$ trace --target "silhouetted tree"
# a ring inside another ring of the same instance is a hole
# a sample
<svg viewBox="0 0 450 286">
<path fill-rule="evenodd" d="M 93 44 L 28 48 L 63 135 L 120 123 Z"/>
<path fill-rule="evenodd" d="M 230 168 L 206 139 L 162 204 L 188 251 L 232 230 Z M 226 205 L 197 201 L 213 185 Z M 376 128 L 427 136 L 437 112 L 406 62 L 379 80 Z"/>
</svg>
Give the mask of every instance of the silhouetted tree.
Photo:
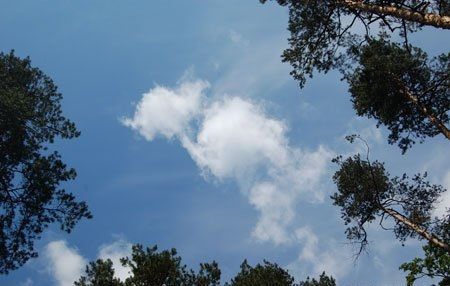
<svg viewBox="0 0 450 286">
<path fill-rule="evenodd" d="M 137 244 L 132 247 L 131 257 L 125 257 L 121 259 L 121 264 L 129 269 L 130 276 L 124 281 L 114 278 L 114 270 L 111 260 L 98 260 L 89 264 L 86 269 L 86 275 L 81 277 L 75 284 L 77 286 L 104 286 L 109 285 L 116 286 L 177 286 L 181 285 L 186 286 L 215 286 L 220 285 L 220 279 L 221 273 L 216 262 L 200 264 L 200 269 L 198 273 L 182 264 L 181 257 L 177 253 L 175 249 L 158 251 L 157 246 L 149 247 L 145 248 L 141 245 Z"/>
<path fill-rule="evenodd" d="M 82 276 L 78 281 L 74 283 L 77 286 L 122 286 L 123 284 L 119 279 L 114 277 L 114 273 L 113 264 L 110 259 L 105 260 L 99 259 L 97 261 L 91 262 L 87 265 L 85 270 L 86 276 Z"/>
<path fill-rule="evenodd" d="M 355 108 L 358 114 L 373 117 L 390 129 L 389 144 L 398 143 L 404 153 L 415 141 L 416 136 L 422 143 L 424 138 L 441 134 L 450 140 L 450 131 L 448 125 L 448 112 L 450 108 L 450 67 L 449 54 L 443 54 L 430 61 L 424 52 L 408 43 L 408 34 L 419 30 L 423 26 L 450 29 L 450 5 L 448 0 L 423 1 L 411 0 L 392 0 L 388 1 L 370 0 L 332 0 L 328 1 L 312 0 L 277 0 L 278 4 L 289 7 L 289 30 L 291 34 L 289 41 L 290 47 L 284 51 L 282 59 L 292 65 L 293 69 L 291 73 L 303 88 L 307 77 L 312 77 L 315 70 L 326 73 L 332 69 L 339 69 L 349 82 Z M 382 30 L 377 37 L 370 33 L 372 25 L 380 25 Z M 402 43 L 388 43 L 392 34 L 399 34 Z M 362 32 L 356 27 L 363 27 Z"/>
<path fill-rule="evenodd" d="M 285 270 L 279 266 L 275 263 L 271 263 L 267 261 L 264 261 L 263 264 L 258 264 L 254 267 L 250 266 L 247 262 L 247 260 L 244 260 L 240 267 L 240 271 L 231 281 L 229 285 L 232 286 L 250 286 L 254 285 L 267 286 L 295 286 L 294 278 Z"/>
<path fill-rule="evenodd" d="M 342 65 L 346 53 L 345 48 L 354 47 L 360 44 L 366 36 L 370 36 L 370 28 L 374 25 L 379 25 L 392 33 L 398 30 L 400 35 L 407 43 L 407 34 L 418 30 L 423 26 L 428 26 L 445 29 L 450 29 L 450 12 L 448 0 L 421 1 L 413 0 L 387 0 L 383 1 L 375 0 L 331 0 L 327 1 L 317 0 L 276 0 L 280 5 L 289 7 L 289 29 L 291 36 L 289 40 L 290 46 L 283 54 L 283 61 L 290 62 L 294 69 L 291 74 L 299 81 L 301 86 L 305 85 L 306 77 L 312 77 L 314 69 L 324 72 Z M 353 28 L 358 26 L 364 27 L 362 34 Z M 264 4 L 268 0 L 260 0 Z"/>
<path fill-rule="evenodd" d="M 356 68 L 346 73 L 346 77 L 349 83 L 354 108 L 358 115 L 378 119 L 378 125 L 384 125 L 390 130 L 389 143 L 397 142 L 403 153 L 415 142 L 413 138 L 419 138 L 420 142 L 426 137 L 431 137 L 441 134 L 450 140 L 450 131 L 445 124 L 449 124 L 450 96 L 450 53 L 430 60 L 425 52 L 418 48 L 406 47 L 396 43 L 390 43 L 384 38 L 367 41 L 369 42 L 360 48 L 353 51 L 359 62 Z"/>
<path fill-rule="evenodd" d="M 62 96 L 50 78 L 37 68 L 32 67 L 29 58 L 20 59 L 11 52 L 7 54 L 0 53 L 0 273 L 6 273 L 24 264 L 29 258 L 37 256 L 34 247 L 34 242 L 51 223 L 58 222 L 62 230 L 69 232 L 82 217 L 91 218 L 86 203 L 76 201 L 74 196 L 60 187 L 61 182 L 74 179 L 76 174 L 74 169 L 67 168 L 57 151 L 51 151 L 50 147 L 56 138 L 70 139 L 79 136 L 74 124 L 63 116 L 60 103 Z"/>
<path fill-rule="evenodd" d="M 360 245 L 358 254 L 365 249 L 368 243 L 366 226 L 377 220 L 382 228 L 392 230 L 396 238 L 402 242 L 409 238 L 416 238 L 427 241 L 428 245 L 424 247 L 425 258 L 416 258 L 410 263 L 406 263 L 401 266 L 402 270 L 409 271 L 407 279 L 410 284 L 421 275 L 426 275 L 432 277 L 441 276 L 447 279 L 450 259 L 450 227 L 449 216 L 443 217 L 433 217 L 432 212 L 439 197 L 445 190 L 442 186 L 430 184 L 426 179 L 427 175 L 417 174 L 411 179 L 405 174 L 400 177 L 391 177 L 385 169 L 383 164 L 377 161 L 371 162 L 368 157 L 363 158 L 358 154 L 348 158 L 337 157 L 333 161 L 339 165 L 338 171 L 334 174 L 333 179 L 337 186 L 338 191 L 331 196 L 333 203 L 341 208 L 341 216 L 348 227 L 346 231 L 348 239 Z M 391 220 L 390 226 L 386 228 L 385 223 L 387 219 Z M 348 139 L 352 142 L 358 136 L 349 136 Z"/>
<path fill-rule="evenodd" d="M 330 276 L 327 276 L 324 271 L 321 275 L 320 274 L 319 280 L 314 279 L 310 280 L 309 276 L 306 281 L 302 282 L 300 282 L 299 286 L 336 286 L 336 282 L 334 278 Z"/>
<path fill-rule="evenodd" d="M 424 276 L 435 278 L 440 278 L 439 286 L 443 286 L 450 285 L 450 253 L 442 248 L 438 247 L 431 243 L 429 243 L 423 247 L 425 258 L 415 258 L 410 262 L 402 264 L 399 268 L 409 273 L 406 278 L 408 286 L 412 286 L 416 280 Z M 436 226 L 435 231 L 448 244 L 450 244 L 450 215 L 448 215 L 441 223 Z"/>
<path fill-rule="evenodd" d="M 156 246 L 144 248 L 138 244 L 132 247 L 132 252 L 131 257 L 126 257 L 121 259 L 121 264 L 129 269 L 129 277 L 124 281 L 114 277 L 114 269 L 111 260 L 98 260 L 89 264 L 86 268 L 85 275 L 75 282 L 75 286 L 190 286 L 220 286 L 220 282 L 221 272 L 216 262 L 200 264 L 200 269 L 197 273 L 183 264 L 175 249 L 159 251 Z M 335 281 L 332 277 L 325 274 L 320 275 L 319 280 L 311 279 L 308 277 L 306 281 L 295 284 L 294 278 L 285 270 L 276 264 L 265 261 L 252 268 L 245 259 L 240 268 L 240 272 L 228 283 L 223 284 L 227 286 L 316 286 L 336 286 Z"/>
</svg>

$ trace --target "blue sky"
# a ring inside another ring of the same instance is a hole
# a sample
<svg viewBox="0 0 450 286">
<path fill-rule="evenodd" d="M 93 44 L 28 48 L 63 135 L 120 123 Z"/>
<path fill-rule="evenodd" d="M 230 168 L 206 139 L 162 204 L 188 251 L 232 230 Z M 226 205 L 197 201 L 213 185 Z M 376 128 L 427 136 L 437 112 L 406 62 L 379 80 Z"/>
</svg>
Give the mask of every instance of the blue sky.
<svg viewBox="0 0 450 286">
<path fill-rule="evenodd" d="M 0 285 L 48 285 L 65 286 L 77 275 L 85 262 L 101 257 L 115 258 L 128 254 L 130 243 L 157 244 L 161 249 L 176 247 L 186 263 L 193 268 L 203 261 L 218 260 L 226 281 L 235 274 L 244 258 L 254 263 L 267 259 L 286 267 L 300 280 L 325 270 L 335 276 L 341 285 L 404 285 L 404 275 L 397 266 L 419 254 L 420 243 L 409 240 L 403 248 L 390 233 L 378 229 L 375 225 L 370 230 L 370 252 L 354 262 L 352 247 L 347 244 L 338 209 L 332 206 L 329 197 L 336 189 L 331 181 L 334 167 L 329 160 L 336 154 L 351 154 L 362 149 L 344 142 L 344 135 L 361 133 L 373 147 L 373 158 L 385 161 L 391 175 L 428 171 L 433 182 L 450 186 L 449 148 L 442 137 L 431 138 L 402 156 L 399 149 L 386 143 L 387 131 L 376 128 L 374 121 L 356 117 L 351 107 L 346 85 L 339 81 L 340 74 L 317 75 L 301 91 L 289 75 L 290 66 L 280 62 L 280 55 L 287 46 L 287 10 L 272 4 L 260 5 L 258 0 L 202 1 L 198 0 L 104 1 L 30 1 L 19 1 L 2 1 L 0 12 L 0 51 L 14 49 L 19 56 L 31 56 L 32 63 L 53 78 L 64 96 L 63 109 L 66 116 L 75 122 L 82 135 L 77 139 L 55 143 L 66 162 L 77 170 L 78 178 L 64 186 L 81 200 L 87 201 L 94 215 L 92 220 L 80 222 L 70 236 L 53 227 L 46 231 L 36 246 L 41 255 L 20 269 L 0 278 Z M 424 31 L 411 39 L 431 54 L 447 51 L 450 44 L 449 32 Z M 447 192 L 440 207 L 448 206 L 450 199 Z M 127 271 L 118 268 L 123 278 Z"/>
</svg>

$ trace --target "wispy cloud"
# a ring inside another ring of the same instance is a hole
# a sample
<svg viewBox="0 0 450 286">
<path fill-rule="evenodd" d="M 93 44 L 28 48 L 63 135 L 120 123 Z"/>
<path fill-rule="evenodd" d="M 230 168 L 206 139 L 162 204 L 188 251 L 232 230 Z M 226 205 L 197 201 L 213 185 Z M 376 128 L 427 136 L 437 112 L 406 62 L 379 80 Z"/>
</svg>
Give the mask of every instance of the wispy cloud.
<svg viewBox="0 0 450 286">
<path fill-rule="evenodd" d="M 242 45 L 244 46 L 249 45 L 249 41 L 243 37 L 243 35 L 234 30 L 230 30 L 229 33 L 229 38 L 231 41 L 233 43 L 237 45 Z"/>
<path fill-rule="evenodd" d="M 33 286 L 34 284 L 33 280 L 29 278 L 27 278 L 22 284 L 21 282 L 21 286 Z"/>
<path fill-rule="evenodd" d="M 247 95 L 251 96 L 272 90 L 276 90 L 292 80 L 289 76 L 290 67 L 287 63 L 282 63 L 279 56 L 286 47 L 285 38 L 279 35 L 270 40 L 255 39 L 249 40 L 245 38 L 238 31 L 232 30 L 228 32 L 228 38 L 234 45 L 218 52 L 214 59 L 214 64 L 220 71 L 220 77 L 214 81 L 212 88 L 214 93 L 222 95 L 224 94 Z M 268 41 L 272 44 L 267 45 Z"/>
<path fill-rule="evenodd" d="M 353 259 L 348 248 L 343 245 L 339 245 L 335 241 L 331 240 L 325 241 L 319 238 L 309 226 L 298 228 L 295 233 L 296 239 L 304 245 L 301 250 L 297 261 L 294 262 L 288 267 L 294 271 L 301 269 L 304 271 L 299 276 L 311 275 L 318 276 L 324 271 L 329 275 L 331 274 L 335 278 L 339 279 L 345 276 L 352 269 Z M 304 273 L 305 269 L 304 264 L 311 265 L 311 269 L 308 269 L 310 273 Z"/>
</svg>

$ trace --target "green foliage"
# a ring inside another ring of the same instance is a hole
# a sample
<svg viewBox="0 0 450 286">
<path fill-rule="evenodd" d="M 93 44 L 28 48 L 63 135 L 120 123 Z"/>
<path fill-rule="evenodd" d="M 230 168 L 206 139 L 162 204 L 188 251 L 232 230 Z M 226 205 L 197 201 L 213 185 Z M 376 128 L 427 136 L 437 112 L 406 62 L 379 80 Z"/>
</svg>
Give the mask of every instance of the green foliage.
<svg viewBox="0 0 450 286">
<path fill-rule="evenodd" d="M 114 272 L 113 265 L 112 261 L 108 259 L 104 260 L 99 259 L 95 262 L 91 262 L 86 268 L 85 273 L 86 271 L 86 276 L 82 276 L 79 281 L 75 282 L 75 286 L 90 286 L 88 285 L 97 286 L 120 286 L 124 284 L 118 279 L 114 277 Z"/>
<path fill-rule="evenodd" d="M 319 280 L 314 279 L 310 280 L 309 276 L 306 281 L 302 282 L 300 282 L 299 286 L 336 286 L 336 282 L 334 278 L 330 276 L 327 276 L 324 271 L 321 275 L 320 274 Z"/>
<path fill-rule="evenodd" d="M 319 280 L 307 278 L 305 281 L 301 281 L 299 284 L 295 283 L 294 278 L 284 269 L 275 263 L 271 263 L 267 261 L 263 261 L 263 264 L 258 264 L 254 267 L 250 266 L 245 259 L 240 268 L 240 272 L 231 280 L 230 284 L 224 284 L 227 286 L 252 286 L 256 285 L 261 286 L 336 286 L 336 282 L 334 278 L 325 274 L 325 271 L 320 275 Z"/>
<path fill-rule="evenodd" d="M 360 252 L 368 245 L 366 226 L 378 218 L 382 226 L 385 219 L 391 217 L 395 222 L 393 229 L 395 235 L 401 242 L 410 237 L 424 238 L 418 234 L 418 230 L 411 227 L 406 222 L 413 224 L 428 231 L 432 231 L 433 226 L 443 222 L 432 219 L 431 212 L 439 196 L 444 190 L 440 185 L 431 185 L 426 179 L 426 174 L 422 175 L 418 174 L 411 179 L 407 176 L 390 178 L 390 176 L 386 171 L 383 164 L 377 161 L 371 163 L 368 159 L 364 160 L 359 154 L 344 160 L 340 156 L 332 160 L 340 166 L 339 170 L 334 174 L 333 179 L 339 190 L 331 196 L 333 203 L 341 208 L 341 215 L 346 225 L 352 225 L 346 229 L 347 239 L 360 244 Z M 393 212 L 400 216 L 392 216 Z"/>
<path fill-rule="evenodd" d="M 282 61 L 290 63 L 293 68 L 291 74 L 303 88 L 307 78 L 312 77 L 315 71 L 326 73 L 333 69 L 338 69 L 349 83 L 353 106 L 358 115 L 376 119 L 378 126 L 383 125 L 390 131 L 388 142 L 399 146 L 403 154 L 416 142 L 422 143 L 426 138 L 442 134 L 450 140 L 449 118 L 450 102 L 450 52 L 429 60 L 427 53 L 409 44 L 408 35 L 419 30 L 425 25 L 437 28 L 450 29 L 449 22 L 442 17 L 450 14 L 449 0 L 424 1 L 420 0 L 375 0 L 353 1 L 332 0 L 328 1 L 310 0 L 275 0 L 279 4 L 289 9 L 289 48 L 284 51 Z M 333 178 L 339 190 L 333 196 L 334 204 L 340 207 L 345 224 L 350 225 L 345 232 L 350 240 L 360 243 L 360 252 L 367 246 L 367 235 L 365 226 L 379 218 L 381 227 L 386 218 L 394 219 L 393 231 L 396 237 L 402 241 L 409 237 L 425 238 L 435 247 L 448 253 L 449 249 L 446 234 L 437 230 L 445 224 L 443 220 L 431 218 L 431 211 L 438 196 L 445 190 L 426 181 L 426 175 L 417 175 L 410 179 L 406 176 L 391 178 L 380 161 L 371 162 L 359 155 L 343 160 L 340 156 L 333 161 L 341 165 Z M 424 269 L 424 259 L 416 259 L 410 268 L 414 280 L 416 273 L 412 269 Z M 373 25 L 379 25 L 382 31 L 375 37 L 370 32 Z M 427 258 L 434 257 L 429 250 L 425 249 Z M 400 43 L 391 42 L 398 34 Z M 438 267 L 442 270 L 442 265 L 438 263 Z M 439 260 L 432 258 L 433 263 Z M 263 4 L 268 0 L 260 0 Z M 450 282 L 444 279 L 442 283 Z"/>
<path fill-rule="evenodd" d="M 450 130 L 446 125 L 449 121 L 448 112 L 450 108 L 450 54 L 444 54 L 432 60 L 428 60 L 427 56 L 421 49 L 410 46 L 407 34 L 419 30 L 422 25 L 429 25 L 450 30 L 448 24 L 441 26 L 440 22 L 427 23 L 406 15 L 414 14 L 433 13 L 435 19 L 448 15 L 450 5 L 448 0 L 425 1 L 412 0 L 402 1 L 398 0 L 384 1 L 373 0 L 361 1 L 347 1 L 333 0 L 329 1 L 309 0 L 276 0 L 280 5 L 289 7 L 289 48 L 283 52 L 282 61 L 290 63 L 293 68 L 291 74 L 303 88 L 308 77 L 312 77 L 315 71 L 326 73 L 332 69 L 340 70 L 349 83 L 355 109 L 358 115 L 372 117 L 378 120 L 378 125 L 384 124 L 391 132 L 388 141 L 392 144 L 397 142 L 403 153 L 417 141 L 422 143 L 426 137 L 433 137 L 442 132 L 450 141 Z M 374 25 L 379 25 L 382 32 L 376 37 L 370 34 L 370 28 Z M 388 43 L 388 37 L 397 33 L 403 43 Z M 385 8 L 403 12 L 395 14 L 385 14 Z M 359 25 L 366 29 L 354 28 Z M 260 0 L 263 4 L 267 0 Z"/>
<path fill-rule="evenodd" d="M 406 277 L 408 286 L 412 286 L 416 280 L 424 276 L 427 276 L 433 278 L 440 278 L 439 286 L 445 286 L 450 285 L 450 253 L 429 243 L 423 247 L 424 254 L 424 258 L 415 258 L 410 262 L 402 264 L 399 268 L 409 273 Z M 450 214 L 448 214 L 446 218 L 442 219 L 439 224 L 436 225 L 434 231 L 444 241 L 448 244 L 450 243 Z"/>
<path fill-rule="evenodd" d="M 0 273 L 6 273 L 24 264 L 30 258 L 38 255 L 34 250 L 34 242 L 51 223 L 58 222 L 62 230 L 70 232 L 76 223 L 83 217 L 90 218 L 90 214 L 85 203 L 76 201 L 74 196 L 60 187 L 60 183 L 66 181 L 74 179 L 76 174 L 74 169 L 67 168 L 57 151 L 52 152 L 48 149 L 57 137 L 68 139 L 80 136 L 74 124 L 63 116 L 60 103 L 62 96 L 57 90 L 51 79 L 38 69 L 32 67 L 29 59 L 20 59 L 11 52 L 7 54 L 0 53 L 0 241 Z"/>
<path fill-rule="evenodd" d="M 389 229 L 393 231 L 396 238 L 403 242 L 408 238 L 426 239 L 429 243 L 423 249 L 426 258 L 417 258 L 399 267 L 408 273 L 406 279 L 409 286 L 413 285 L 414 281 L 424 276 L 442 278 L 440 285 L 448 285 L 450 265 L 450 214 L 442 218 L 432 217 L 431 213 L 439 197 L 445 190 L 440 186 L 430 184 L 426 179 L 426 175 L 417 175 L 410 179 L 406 176 L 391 178 L 385 169 L 383 164 L 377 161 L 371 163 L 368 158 L 364 159 L 358 154 L 343 160 L 341 156 L 332 160 L 340 166 L 339 170 L 334 174 L 333 179 L 339 190 L 331 197 L 335 204 L 341 208 L 341 215 L 346 225 L 351 225 L 346 229 L 347 238 L 360 245 L 358 254 L 365 249 L 368 243 L 366 228 L 368 224 L 378 219 L 381 227 L 386 228 L 382 225 L 387 218 L 392 218 L 394 222 Z M 358 136 L 348 136 L 349 141 L 353 142 Z"/>
<path fill-rule="evenodd" d="M 281 5 L 289 7 L 289 30 L 291 34 L 289 41 L 290 47 L 284 51 L 282 58 L 283 62 L 289 62 L 293 68 L 291 74 L 299 83 L 302 88 L 305 85 L 307 77 L 312 77 L 315 69 L 321 72 L 327 72 L 331 69 L 337 67 L 342 60 L 343 54 L 337 51 L 340 45 L 352 42 L 352 38 L 347 35 L 341 35 L 342 26 L 339 19 L 343 11 L 335 5 L 334 1 L 324 1 L 316 0 L 306 1 L 280 0 L 276 1 Z"/>
<path fill-rule="evenodd" d="M 99 260 L 90 263 L 86 270 L 86 276 L 82 276 L 74 285 L 79 286 L 159 286 L 163 285 L 168 286 L 213 286 L 220 285 L 220 277 L 221 273 L 216 262 L 200 264 L 200 270 L 196 274 L 192 269 L 188 269 L 182 262 L 175 249 L 158 251 L 157 246 L 149 247 L 145 248 L 141 245 L 137 244 L 132 247 L 132 252 L 131 257 L 126 257 L 121 259 L 122 265 L 130 269 L 130 276 L 124 282 L 114 277 L 114 271 L 111 260 Z"/>
<path fill-rule="evenodd" d="M 421 13 L 426 12 L 441 16 L 448 15 L 449 7 L 448 0 L 439 0 L 431 1 L 405 0 L 393 0 L 381 1 L 377 0 L 357 1 L 350 1 L 332 0 L 328 1 L 312 0 L 276 0 L 279 5 L 289 7 L 289 24 L 288 29 L 291 35 L 289 39 L 290 46 L 283 54 L 283 61 L 288 62 L 292 65 L 293 69 L 291 73 L 295 79 L 299 81 L 300 86 L 304 86 L 307 77 L 312 77 L 314 69 L 320 72 L 327 72 L 331 69 L 344 66 L 346 58 L 346 49 L 359 46 L 370 33 L 371 26 L 378 25 L 384 30 L 393 33 L 398 31 L 400 36 L 407 42 L 407 34 L 418 30 L 424 23 L 404 16 L 410 13 Z M 385 7 L 401 9 L 404 13 L 393 15 L 382 14 L 376 10 L 362 8 L 361 6 L 348 4 L 349 2 L 365 4 L 381 8 Z M 352 28 L 358 25 L 365 27 L 365 31 L 361 33 Z M 260 0 L 262 4 L 268 0 Z"/>
<path fill-rule="evenodd" d="M 417 138 L 422 142 L 424 138 L 435 136 L 442 132 L 438 123 L 445 125 L 449 123 L 450 97 L 450 54 L 444 55 L 429 61 L 427 54 L 420 49 L 388 42 L 386 38 L 368 40 L 367 44 L 353 51 L 359 65 L 346 73 L 346 78 L 349 82 L 353 105 L 358 115 L 377 119 L 379 125 L 384 125 L 390 130 L 389 141 L 390 145 L 397 142 L 403 153 L 415 142 L 412 138 Z"/>
<path fill-rule="evenodd" d="M 415 258 L 410 262 L 402 264 L 399 268 L 409 273 L 406 277 L 407 285 L 412 286 L 416 280 L 424 276 L 427 276 L 432 278 L 439 277 L 442 281 L 438 284 L 444 286 L 449 285 L 450 281 L 450 254 L 444 251 L 440 248 L 435 247 L 430 244 L 423 247 L 425 258 Z"/>
<path fill-rule="evenodd" d="M 86 268 L 85 275 L 75 282 L 75 286 L 190 286 L 220 286 L 220 282 L 221 272 L 216 262 L 200 264 L 200 269 L 197 273 L 183 264 L 175 249 L 159 251 L 156 246 L 152 247 L 148 247 L 144 249 L 142 245 L 133 245 L 131 257 L 126 257 L 121 259 L 122 265 L 130 269 L 130 276 L 124 282 L 114 277 L 114 270 L 111 260 L 98 260 L 89 264 Z M 240 268 L 240 272 L 228 283 L 223 284 L 227 286 L 316 286 L 336 286 L 334 278 L 325 274 L 325 272 L 320 275 L 319 280 L 307 278 L 306 281 L 296 284 L 293 277 L 285 270 L 276 264 L 265 261 L 252 268 L 245 259 Z"/>
<path fill-rule="evenodd" d="M 329 1 L 311 0 L 277 0 L 278 4 L 289 7 L 289 30 L 291 34 L 289 41 L 290 47 L 283 53 L 283 61 L 290 63 L 293 68 L 292 75 L 303 87 L 306 81 L 306 77 L 312 77 L 313 71 L 326 72 L 333 68 L 340 67 L 344 64 L 346 56 L 345 49 L 358 45 L 364 38 L 364 34 L 354 33 L 352 29 L 358 23 L 366 28 L 365 35 L 369 35 L 370 26 L 379 23 L 383 27 L 391 31 L 400 30 L 400 35 L 406 37 L 406 33 L 418 29 L 418 24 L 411 21 L 352 7 L 342 1 L 334 0 Z M 409 11 L 419 11 L 419 7 L 424 7 L 426 1 L 378 1 L 364 1 L 365 3 L 382 7 L 394 7 L 405 9 Z M 445 13 L 447 5 L 445 0 L 439 0 L 433 5 L 426 5 L 430 13 Z M 260 0 L 264 4 L 268 0 Z M 383 19 L 383 21 L 377 21 L 373 19 Z"/>
<path fill-rule="evenodd" d="M 251 286 L 255 285 L 266 286 L 294 286 L 294 278 L 285 270 L 276 264 L 264 261 L 262 265 L 258 263 L 255 267 L 251 267 L 246 260 L 241 264 L 240 271 L 231 281 L 229 285 L 232 286 Z"/>
<path fill-rule="evenodd" d="M 179 285 L 184 278 L 185 272 L 185 266 L 181 266 L 181 258 L 176 255 L 177 254 L 175 249 L 168 251 L 157 252 L 157 247 L 147 248 L 144 250 L 141 245 L 135 245 L 132 250 L 132 254 L 131 258 L 125 258 L 122 260 L 122 264 L 129 267 L 133 276 L 125 281 L 125 285 Z"/>
</svg>

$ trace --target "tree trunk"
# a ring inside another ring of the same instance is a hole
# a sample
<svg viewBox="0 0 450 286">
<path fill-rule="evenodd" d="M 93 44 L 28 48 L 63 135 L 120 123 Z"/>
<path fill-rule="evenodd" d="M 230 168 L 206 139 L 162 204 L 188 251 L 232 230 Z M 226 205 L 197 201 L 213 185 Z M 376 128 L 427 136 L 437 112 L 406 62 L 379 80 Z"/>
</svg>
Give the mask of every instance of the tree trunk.
<svg viewBox="0 0 450 286">
<path fill-rule="evenodd" d="M 383 211 L 384 211 L 391 216 L 396 220 L 401 223 L 405 225 L 409 228 L 414 231 L 435 246 L 441 248 L 450 253 L 450 246 L 446 243 L 442 241 L 438 238 L 432 234 L 431 234 L 425 229 L 423 227 L 412 222 L 407 218 L 398 212 L 392 209 L 382 207 Z"/>
<path fill-rule="evenodd" d="M 411 92 L 407 91 L 406 90 L 405 95 L 409 100 L 418 106 L 423 115 L 427 116 L 430 121 L 435 127 L 439 129 L 442 134 L 448 139 L 450 140 L 450 130 L 438 119 L 431 113 L 428 110 L 425 106 L 421 105 L 416 96 L 414 96 Z"/>
<path fill-rule="evenodd" d="M 411 102 L 417 106 L 422 114 L 427 117 L 434 126 L 449 140 L 450 140 L 450 131 L 442 122 L 442 121 L 437 118 L 433 113 L 429 111 L 427 107 L 423 106 L 415 95 L 410 92 L 408 88 L 404 85 L 402 81 L 395 76 L 393 76 L 394 78 L 398 83 L 401 87 L 401 93 L 403 93 L 407 100 Z"/>
<path fill-rule="evenodd" d="M 422 13 L 405 8 L 400 8 L 393 6 L 386 6 L 371 4 L 367 4 L 360 0 L 335 0 L 337 5 L 365 12 L 372 13 L 382 16 L 383 15 L 391 16 L 400 19 L 407 21 L 413 22 L 424 25 L 431 26 L 444 29 L 450 29 L 450 16 L 442 16 L 437 14 L 431 13 Z"/>
</svg>

